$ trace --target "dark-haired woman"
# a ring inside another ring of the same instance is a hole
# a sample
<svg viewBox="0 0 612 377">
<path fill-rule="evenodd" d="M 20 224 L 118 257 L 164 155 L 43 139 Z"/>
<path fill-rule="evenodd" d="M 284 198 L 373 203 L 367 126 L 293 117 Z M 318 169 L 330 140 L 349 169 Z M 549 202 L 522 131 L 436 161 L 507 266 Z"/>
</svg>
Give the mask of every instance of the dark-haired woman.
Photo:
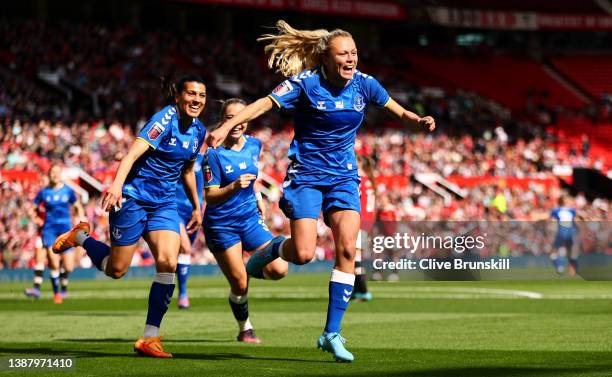
<svg viewBox="0 0 612 377">
<path fill-rule="evenodd" d="M 150 290 L 146 323 L 143 335 L 134 345 L 135 351 L 144 356 L 167 358 L 173 355 L 164 351 L 158 332 L 161 321 L 167 309 L 175 287 L 175 274 L 180 243 L 180 222 L 176 201 L 176 187 L 178 180 L 182 179 L 193 208 L 191 219 L 187 226 L 187 232 L 195 232 L 202 223 L 201 211 L 196 188 L 194 165 L 205 136 L 205 128 L 198 118 L 204 108 L 206 100 L 206 87 L 202 79 L 194 75 L 181 77 L 178 82 L 165 85 L 166 94 L 174 103 L 163 108 L 146 123 L 119 166 L 112 184 L 102 197 L 101 207 L 109 213 L 111 247 L 89 236 L 89 223 L 82 222 L 66 233 L 57 238 L 52 249 L 57 253 L 77 245 L 83 246 L 96 267 L 110 277 L 118 279 L 127 272 L 141 236 L 145 239 L 155 257 L 157 273 Z"/>
</svg>

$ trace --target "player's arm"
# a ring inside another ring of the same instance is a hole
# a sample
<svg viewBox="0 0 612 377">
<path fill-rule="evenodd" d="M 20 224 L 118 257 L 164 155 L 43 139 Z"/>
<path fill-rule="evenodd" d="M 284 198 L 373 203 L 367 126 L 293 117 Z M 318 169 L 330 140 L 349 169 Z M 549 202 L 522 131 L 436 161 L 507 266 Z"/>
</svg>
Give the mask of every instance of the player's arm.
<svg viewBox="0 0 612 377">
<path fill-rule="evenodd" d="M 220 145 L 224 140 L 231 129 L 237 125 L 243 123 L 248 122 L 262 115 L 272 109 L 273 103 L 271 98 L 267 97 L 263 97 L 247 106 L 235 116 L 225 122 L 213 131 L 207 134 L 206 144 L 209 146 L 214 148 Z"/>
<path fill-rule="evenodd" d="M 109 212 L 116 204 L 119 208 L 121 207 L 122 187 L 135 161 L 139 158 L 149 149 L 150 145 L 144 140 L 140 138 L 137 138 L 132 145 L 127 154 L 122 159 L 120 163 L 113 182 L 108 190 L 104 193 L 101 204 L 102 209 Z"/>
<path fill-rule="evenodd" d="M 254 179 L 258 178 L 253 174 L 243 174 L 237 179 L 233 182 L 223 187 L 215 186 L 205 187 L 204 193 L 207 204 L 214 205 L 220 204 L 230 199 L 236 192 L 249 186 Z"/>
<path fill-rule="evenodd" d="M 405 109 L 393 99 L 389 98 L 388 102 L 385 104 L 384 108 L 393 116 L 400 120 L 404 125 L 413 126 L 420 126 L 430 131 L 434 131 L 436 126 L 434 118 L 430 116 L 421 117 L 414 113 Z"/>
<path fill-rule="evenodd" d="M 194 168 L 195 160 L 186 162 L 184 169 L 183 169 L 181 178 L 184 184 L 183 186 L 188 198 L 192 205 L 192 215 L 190 220 L 186 227 L 187 232 L 190 234 L 196 231 L 202 225 L 202 218 L 200 205 L 198 197 L 196 180 Z"/>
<path fill-rule="evenodd" d="M 266 205 L 261 193 L 258 188 L 255 190 L 255 194 L 257 201 L 257 206 L 259 211 L 262 218 L 265 219 L 266 215 Z"/>
</svg>

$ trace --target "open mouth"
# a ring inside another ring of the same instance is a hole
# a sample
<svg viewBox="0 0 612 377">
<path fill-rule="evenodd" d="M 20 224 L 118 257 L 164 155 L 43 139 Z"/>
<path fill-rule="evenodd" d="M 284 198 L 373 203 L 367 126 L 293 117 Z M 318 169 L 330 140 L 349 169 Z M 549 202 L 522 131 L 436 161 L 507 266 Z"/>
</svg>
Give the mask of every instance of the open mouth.
<svg viewBox="0 0 612 377">
<path fill-rule="evenodd" d="M 354 65 L 349 65 L 342 67 L 342 73 L 352 74 L 355 67 Z"/>
<path fill-rule="evenodd" d="M 239 125 L 235 127 L 230 131 L 230 135 L 234 136 L 238 136 L 244 132 L 244 128 L 245 129 L 243 125 Z"/>
<path fill-rule="evenodd" d="M 188 106 L 188 109 L 193 112 L 198 112 L 200 110 L 201 106 L 198 104 L 192 104 Z"/>
</svg>

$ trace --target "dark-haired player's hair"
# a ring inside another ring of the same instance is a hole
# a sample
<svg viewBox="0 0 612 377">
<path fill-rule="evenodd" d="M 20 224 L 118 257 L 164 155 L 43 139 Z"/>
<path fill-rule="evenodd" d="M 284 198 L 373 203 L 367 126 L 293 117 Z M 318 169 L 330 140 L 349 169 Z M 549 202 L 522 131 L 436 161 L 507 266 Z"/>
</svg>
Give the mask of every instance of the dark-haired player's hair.
<svg viewBox="0 0 612 377">
<path fill-rule="evenodd" d="M 199 75 L 193 74 L 188 74 L 181 76 L 177 81 L 174 74 L 168 74 L 161 77 L 161 82 L 162 92 L 167 102 L 174 102 L 176 95 L 180 93 L 184 89 L 185 83 L 190 82 L 197 82 L 206 85 L 203 79 Z"/>
</svg>

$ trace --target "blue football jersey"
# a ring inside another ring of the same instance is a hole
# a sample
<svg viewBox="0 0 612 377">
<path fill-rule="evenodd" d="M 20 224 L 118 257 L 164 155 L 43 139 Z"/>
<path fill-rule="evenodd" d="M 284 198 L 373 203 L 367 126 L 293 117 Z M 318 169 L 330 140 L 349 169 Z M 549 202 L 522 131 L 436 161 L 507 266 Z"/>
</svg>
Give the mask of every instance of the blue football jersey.
<svg viewBox="0 0 612 377">
<path fill-rule="evenodd" d="M 196 159 L 205 136 L 206 131 L 204 126 L 198 119 L 194 119 L 189 128 L 185 130 L 180 130 L 177 109 L 173 106 L 166 106 L 149 120 L 140 131 L 138 137 L 147 142 L 150 146 L 149 150 L 135 162 L 123 186 L 122 194 L 147 203 L 159 204 L 176 201 L 176 187 L 186 161 Z"/>
<path fill-rule="evenodd" d="M 558 223 L 560 227 L 571 228 L 575 228 L 576 209 L 567 207 L 558 207 L 551 210 L 550 216 L 555 219 Z"/>
<path fill-rule="evenodd" d="M 204 187 L 224 187 L 238 179 L 240 175 L 247 174 L 258 175 L 259 159 L 261 148 L 261 142 L 253 137 L 246 136 L 246 143 L 239 152 L 222 146 L 216 149 L 208 148 L 204 167 L 205 173 Z M 254 216 L 258 214 L 257 201 L 254 190 L 254 180 L 249 186 L 236 192 L 231 198 L 224 202 L 216 205 L 207 204 L 204 217 L 205 224 L 230 224 Z"/>
<path fill-rule="evenodd" d="M 288 155 L 296 172 L 324 172 L 335 175 L 358 174 L 354 146 L 357 131 L 363 120 L 367 104 L 372 103 L 378 106 L 385 106 L 390 100 L 389 94 L 374 77 L 356 71 L 352 80 L 343 88 L 339 88 L 330 83 L 325 77 L 324 71 L 320 67 L 313 70 L 307 70 L 281 83 L 269 96 L 280 109 L 294 110 L 294 120 L 295 136 L 290 146 Z"/>
<path fill-rule="evenodd" d="M 204 153 L 199 153 L 196 160 L 194 164 L 194 169 L 196 181 L 196 188 L 200 205 L 202 205 L 203 201 L 203 192 L 204 182 L 203 163 L 205 155 Z M 183 181 L 179 179 L 176 192 L 177 203 L 179 207 L 183 207 L 192 208 L 192 205 L 186 193 Z"/>
<path fill-rule="evenodd" d="M 37 207 L 43 202 L 46 212 L 45 225 L 62 224 L 71 224 L 71 213 L 70 208 L 72 204 L 76 203 L 77 199 L 75 192 L 71 188 L 64 184 L 62 187 L 56 190 L 50 187 L 47 187 L 41 190 L 36 196 L 33 202 Z"/>
</svg>

